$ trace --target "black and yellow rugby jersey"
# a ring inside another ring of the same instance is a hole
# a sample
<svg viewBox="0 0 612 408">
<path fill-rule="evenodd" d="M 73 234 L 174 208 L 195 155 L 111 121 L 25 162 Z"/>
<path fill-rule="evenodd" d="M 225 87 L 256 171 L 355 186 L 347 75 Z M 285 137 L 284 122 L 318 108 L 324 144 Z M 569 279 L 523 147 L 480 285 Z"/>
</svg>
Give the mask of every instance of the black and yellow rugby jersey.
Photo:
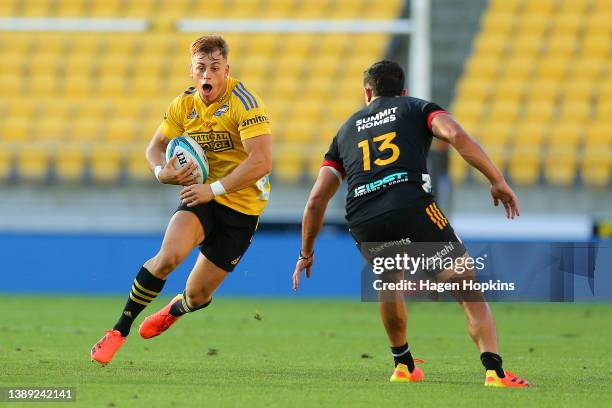
<svg viewBox="0 0 612 408">
<path fill-rule="evenodd" d="M 271 133 L 270 122 L 261 99 L 251 90 L 238 80 L 230 77 L 227 82 L 227 90 L 219 100 L 207 106 L 202 100 L 194 86 L 190 87 L 182 94 L 175 98 L 168 108 L 159 130 L 169 139 L 186 134 L 198 142 L 206 152 L 210 167 L 208 184 L 220 179 L 235 169 L 248 156 L 241 141 Z M 258 215 L 262 213 L 269 199 L 270 189 L 269 177 L 266 175 L 251 186 L 222 196 L 216 197 L 215 201 L 242 213 L 250 215 Z"/>
<path fill-rule="evenodd" d="M 409 207 L 424 198 L 431 197 L 431 184 L 426 165 L 427 154 L 432 141 L 431 122 L 434 116 L 445 111 L 436 104 L 411 97 L 379 97 L 368 106 L 357 112 L 342 126 L 333 140 L 323 162 L 323 166 L 331 166 L 347 177 L 348 191 L 346 202 L 346 216 L 349 226 L 358 224 L 394 209 Z"/>
</svg>

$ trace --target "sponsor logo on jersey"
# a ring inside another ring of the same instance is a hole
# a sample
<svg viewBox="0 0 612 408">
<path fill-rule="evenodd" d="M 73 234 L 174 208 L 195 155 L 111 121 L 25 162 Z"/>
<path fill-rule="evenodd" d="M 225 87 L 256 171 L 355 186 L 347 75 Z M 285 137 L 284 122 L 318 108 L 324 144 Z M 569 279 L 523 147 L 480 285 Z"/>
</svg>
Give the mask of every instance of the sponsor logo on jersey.
<svg viewBox="0 0 612 408">
<path fill-rule="evenodd" d="M 394 108 L 389 108 L 368 117 L 357 120 L 355 124 L 359 133 L 362 130 L 368 129 L 383 124 L 392 122 L 397 119 L 396 114 L 398 107 L 392 107 Z"/>
<path fill-rule="evenodd" d="M 241 126 L 244 127 L 250 126 L 259 123 L 266 122 L 269 120 L 267 116 L 263 115 L 257 115 L 253 117 L 246 120 L 241 123 Z"/>
<path fill-rule="evenodd" d="M 380 190 L 389 186 L 409 181 L 408 180 L 408 172 L 397 172 L 384 177 L 384 178 L 359 186 L 354 190 L 354 197 L 358 197 L 363 196 L 372 192 Z"/>
<path fill-rule="evenodd" d="M 188 133 L 190 137 L 191 137 L 206 151 L 220 152 L 230 150 L 234 148 L 230 133 L 229 132 L 215 131 L 211 131 L 207 132 L 202 132 Z"/>
<path fill-rule="evenodd" d="M 239 261 L 241 257 L 240 255 L 239 257 L 238 257 L 230 262 L 232 265 L 236 265 Z"/>
<path fill-rule="evenodd" d="M 196 118 L 199 116 L 194 108 L 187 116 L 186 118 L 187 120 L 191 120 Z"/>
<path fill-rule="evenodd" d="M 215 116 L 219 117 L 220 116 L 224 113 L 228 111 L 229 107 L 228 105 L 223 105 L 214 113 L 214 117 Z"/>
</svg>

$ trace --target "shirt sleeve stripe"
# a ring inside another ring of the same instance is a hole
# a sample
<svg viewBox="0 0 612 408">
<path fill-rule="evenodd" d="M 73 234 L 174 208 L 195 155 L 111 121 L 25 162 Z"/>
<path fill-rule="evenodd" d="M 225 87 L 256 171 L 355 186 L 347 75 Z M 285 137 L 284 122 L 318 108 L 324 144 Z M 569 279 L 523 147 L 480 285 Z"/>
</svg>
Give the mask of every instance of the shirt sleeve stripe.
<svg viewBox="0 0 612 408">
<path fill-rule="evenodd" d="M 342 174 L 343 177 L 347 176 L 346 175 L 346 173 L 343 167 L 338 163 L 334 161 L 330 160 L 324 160 L 321 166 L 321 167 L 328 166 L 332 167 L 333 168 Z"/>
<path fill-rule="evenodd" d="M 245 98 L 248 102 L 250 106 L 250 108 L 254 108 L 254 105 L 251 99 L 247 94 L 247 93 L 242 90 L 239 86 L 236 86 L 235 90 L 244 96 Z"/>
<path fill-rule="evenodd" d="M 238 85 L 240 88 L 242 90 L 248 94 L 252 99 L 254 103 L 255 107 L 258 107 L 258 103 L 256 98 L 255 98 L 253 94 L 248 91 L 242 82 L 239 82 Z"/>
<path fill-rule="evenodd" d="M 432 131 L 432 123 L 433 119 L 439 114 L 446 113 L 448 112 L 444 110 L 437 110 L 432 112 L 428 115 L 427 120 L 428 129 L 431 131 Z"/>
<path fill-rule="evenodd" d="M 239 95 L 235 89 L 231 92 L 239 98 L 244 106 L 244 108 L 248 111 L 250 109 L 245 100 L 240 94 Z"/>
</svg>

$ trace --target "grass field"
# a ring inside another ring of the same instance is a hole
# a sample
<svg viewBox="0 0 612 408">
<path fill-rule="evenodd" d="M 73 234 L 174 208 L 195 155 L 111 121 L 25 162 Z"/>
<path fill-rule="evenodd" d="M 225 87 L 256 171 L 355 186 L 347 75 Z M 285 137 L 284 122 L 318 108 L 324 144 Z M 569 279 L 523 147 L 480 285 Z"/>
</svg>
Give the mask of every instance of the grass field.
<svg viewBox="0 0 612 408">
<path fill-rule="evenodd" d="M 505 367 L 527 377 L 534 386 L 529 389 L 489 389 L 482 386 L 484 375 L 476 349 L 468 338 L 461 310 L 454 304 L 415 304 L 410 307 L 409 338 L 414 355 L 424 359 L 425 382 L 414 384 L 391 384 L 387 382 L 392 365 L 385 335 L 378 318 L 376 305 L 345 301 L 231 299 L 217 298 L 207 310 L 186 317 L 159 338 L 142 340 L 135 329 L 126 344 L 108 366 L 102 367 L 89 362 L 89 348 L 112 324 L 123 304 L 123 298 L 4 296 L 0 297 L 0 386 L 76 386 L 77 402 L 51 405 L 72 407 L 261 406 L 363 406 L 490 406 L 587 407 L 612 406 L 612 305 L 537 304 L 493 304 L 497 318 Z M 161 308 L 167 299 L 155 301 L 151 309 Z M 18 403 L 0 404 L 10 406 L 26 406 Z M 36 408 L 46 404 L 32 403 Z"/>
</svg>

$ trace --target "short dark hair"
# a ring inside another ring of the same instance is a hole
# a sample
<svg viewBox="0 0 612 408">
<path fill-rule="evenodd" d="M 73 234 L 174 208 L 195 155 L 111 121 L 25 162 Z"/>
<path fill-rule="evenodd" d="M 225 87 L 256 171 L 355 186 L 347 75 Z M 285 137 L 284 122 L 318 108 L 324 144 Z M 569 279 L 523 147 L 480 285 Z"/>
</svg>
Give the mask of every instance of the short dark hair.
<svg viewBox="0 0 612 408">
<path fill-rule="evenodd" d="M 393 61 L 383 60 L 375 63 L 364 72 L 364 86 L 368 86 L 372 88 L 375 96 L 400 96 L 404 88 L 405 76 L 403 69 L 399 64 Z"/>
<path fill-rule="evenodd" d="M 207 54 L 211 54 L 218 49 L 222 55 L 226 60 L 229 52 L 229 48 L 227 43 L 224 38 L 218 35 L 205 35 L 195 40 L 191 45 L 191 52 L 192 56 L 202 53 Z"/>
</svg>

